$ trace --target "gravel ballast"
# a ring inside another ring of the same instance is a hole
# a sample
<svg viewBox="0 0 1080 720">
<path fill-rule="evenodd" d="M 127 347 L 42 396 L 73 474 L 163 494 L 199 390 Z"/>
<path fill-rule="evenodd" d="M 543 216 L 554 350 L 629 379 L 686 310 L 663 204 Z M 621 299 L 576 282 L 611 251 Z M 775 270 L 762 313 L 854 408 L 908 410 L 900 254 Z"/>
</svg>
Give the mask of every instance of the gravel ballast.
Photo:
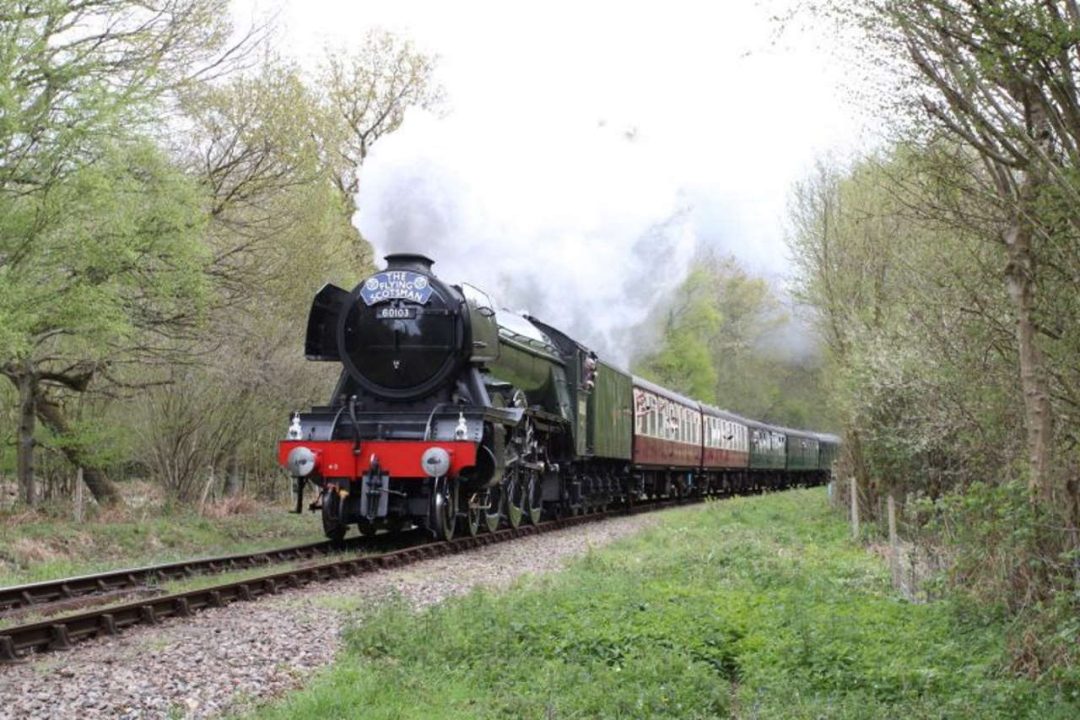
<svg viewBox="0 0 1080 720">
<path fill-rule="evenodd" d="M 476 587 L 504 588 L 521 575 L 551 572 L 590 549 L 634 533 L 657 522 L 656 514 L 642 514 L 574 527 L 330 583 L 285 591 L 271 599 L 203 611 L 190 621 L 169 620 L 156 627 L 136 627 L 119 636 L 86 641 L 71 651 L 41 656 L 23 664 L 0 667 L 0 720 L 28 718 L 207 718 L 298 688 L 313 670 L 332 662 L 340 646 L 341 631 L 348 618 L 336 598 L 368 598 L 374 601 L 397 594 L 419 609 Z"/>
</svg>

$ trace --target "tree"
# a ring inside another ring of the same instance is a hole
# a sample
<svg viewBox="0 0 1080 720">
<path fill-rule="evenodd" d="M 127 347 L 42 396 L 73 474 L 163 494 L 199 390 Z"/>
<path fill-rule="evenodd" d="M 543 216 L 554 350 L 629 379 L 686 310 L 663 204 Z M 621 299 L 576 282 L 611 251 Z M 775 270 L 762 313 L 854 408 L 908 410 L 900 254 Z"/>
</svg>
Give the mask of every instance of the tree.
<svg viewBox="0 0 1080 720">
<path fill-rule="evenodd" d="M 199 243 L 201 227 L 197 189 L 155 149 L 142 143 L 104 151 L 92 167 L 84 167 L 51 187 L 48 197 L 37 203 L 33 197 L 14 204 L 16 219 L 21 206 L 37 216 L 53 216 L 51 223 L 34 231 L 34 248 L 4 278 L 5 293 L 0 299 L 0 318 L 20 342 L 5 352 L 0 370 L 18 388 L 20 412 L 20 478 L 27 504 L 34 504 L 31 456 L 36 418 L 61 436 L 71 429 L 60 399 L 64 392 L 84 393 L 96 376 L 109 376 L 160 347 L 157 339 L 196 321 L 204 289 L 201 270 L 204 259 Z M 73 443 L 67 443 L 65 453 L 74 464 L 85 466 L 84 478 L 99 502 L 117 502 L 116 490 Z"/>
<path fill-rule="evenodd" d="M 766 281 L 748 275 L 734 260 L 703 251 L 696 260 L 690 274 L 674 294 L 671 302 L 645 324 L 661 326 L 657 350 L 639 355 L 634 364 L 635 371 L 663 385 L 731 411 L 773 422 L 821 427 L 827 413 L 814 398 L 820 394 L 819 369 L 808 359 L 795 360 L 783 351 L 784 333 L 795 332 Z"/>
<path fill-rule="evenodd" d="M 409 108 L 433 109 L 442 102 L 443 91 L 434 78 L 436 58 L 418 51 L 411 42 L 384 30 L 372 30 L 356 52 L 340 50 L 328 54 L 318 83 L 325 94 L 325 101 L 334 118 L 333 135 L 327 138 L 327 152 L 336 168 L 335 182 L 347 204 L 347 215 L 351 218 L 356 209 L 355 199 L 360 188 L 360 170 L 373 146 L 380 138 L 397 130 Z"/>
<path fill-rule="evenodd" d="M 1055 476 L 1055 394 L 1076 407 L 1072 382 L 1054 389 L 1054 371 L 1047 357 L 1047 345 L 1058 339 L 1041 320 L 1048 303 L 1048 286 L 1056 264 L 1064 279 L 1074 274 L 1080 214 L 1076 209 L 1080 194 L 1074 175 L 1080 156 L 1080 41 L 1076 29 L 1080 14 L 1072 0 L 961 2 L 954 0 L 916 0 L 876 4 L 876 15 L 887 24 L 882 38 L 901 47 L 911 62 L 918 85 L 918 99 L 936 126 L 975 152 L 981 161 L 987 196 L 996 200 L 997 238 L 1009 255 L 1002 277 L 1012 302 L 1028 439 L 1031 498 L 1049 505 L 1059 493 Z"/>
<path fill-rule="evenodd" d="M 998 274 L 1006 260 L 1004 248 L 987 240 L 997 231 L 982 195 L 964 184 L 978 160 L 965 148 L 945 143 L 934 148 L 902 146 L 843 168 L 823 166 L 796 190 L 792 211 L 792 255 L 796 265 L 795 297 L 815 310 L 815 322 L 826 341 L 831 390 L 845 427 L 847 470 L 858 479 L 860 490 L 873 502 L 876 489 L 899 492 L 923 491 L 935 498 L 977 482 L 1007 483 L 1018 476 L 1019 449 L 1013 429 L 1022 423 L 1022 401 L 1016 373 L 1016 335 L 1009 323 L 1010 301 Z"/>
<path fill-rule="evenodd" d="M 328 111 L 295 64 L 270 56 L 255 70 L 213 85 L 194 88 L 185 93 L 182 106 L 192 131 L 175 151 L 188 172 L 204 189 L 207 223 L 204 240 L 210 256 L 206 271 L 212 287 L 206 321 L 198 336 L 180 345 L 192 364 L 169 366 L 163 387 L 155 388 L 131 415 L 140 455 L 171 496 L 186 502 L 197 498 L 208 468 L 230 470 L 213 474 L 234 481 L 243 457 L 252 459 L 273 451 L 264 434 L 250 431 L 256 427 L 279 429 L 288 410 L 316 402 L 333 382 L 329 367 L 313 367 L 301 354 L 310 298 L 327 280 L 348 285 L 370 268 L 357 258 L 365 244 L 343 210 L 344 201 L 335 184 L 335 170 L 323 154 L 331 120 Z"/>
<path fill-rule="evenodd" d="M 41 3 L 5 4 L 0 13 L 0 172 L 0 289 L 0 368 L 19 391 L 18 474 L 25 502 L 35 502 L 32 453 L 36 418 L 62 433 L 70 429 L 61 402 L 47 394 L 56 390 L 82 393 L 110 363 L 114 343 L 135 339 L 139 328 L 152 338 L 191 320 L 191 304 L 185 293 L 194 288 L 189 241 L 200 222 L 192 212 L 192 189 L 138 136 L 137 127 L 147 128 L 159 100 L 191 77 L 215 72 L 229 55 L 226 0 L 50 0 Z M 119 501 L 118 493 L 97 468 L 88 467 L 84 476 L 95 497 L 102 503 Z M 85 461 L 74 443 L 66 445 L 73 463 Z M 138 338 L 136 346 L 153 346 Z"/>
<path fill-rule="evenodd" d="M 665 313 L 660 349 L 636 362 L 637 371 L 658 383 L 694 397 L 712 399 L 718 378 L 717 361 L 710 353 L 709 339 L 714 336 L 724 320 L 715 303 L 715 299 L 709 291 L 710 275 L 704 268 L 694 268 L 678 290 L 676 302 Z"/>
</svg>

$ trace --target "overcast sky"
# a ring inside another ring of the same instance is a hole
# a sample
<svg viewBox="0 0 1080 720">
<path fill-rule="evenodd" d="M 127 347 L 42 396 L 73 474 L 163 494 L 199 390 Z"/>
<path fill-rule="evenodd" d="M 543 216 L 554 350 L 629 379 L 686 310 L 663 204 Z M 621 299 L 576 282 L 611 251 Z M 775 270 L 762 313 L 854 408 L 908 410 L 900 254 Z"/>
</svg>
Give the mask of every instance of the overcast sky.
<svg viewBox="0 0 1080 720">
<path fill-rule="evenodd" d="M 319 61 L 327 47 L 346 46 L 377 25 L 411 37 L 419 47 L 440 57 L 438 75 L 448 100 L 441 118 L 414 111 L 398 132 L 379 141 L 363 172 L 358 225 L 377 250 L 427 250 L 442 276 L 488 287 L 513 304 L 575 329 L 598 325 L 596 344 L 610 346 L 619 331 L 632 326 L 659 294 L 683 277 L 694 248 L 703 243 L 734 254 L 753 271 L 779 276 L 785 271 L 784 214 L 790 188 L 825 152 L 844 154 L 863 142 L 851 107 L 841 98 L 841 66 L 817 47 L 822 40 L 792 32 L 780 36 L 771 18 L 778 1 L 626 3 L 586 2 L 501 3 L 317 0 L 238 0 L 237 17 L 242 24 L 255 11 L 277 13 L 279 46 L 308 64 Z"/>
</svg>

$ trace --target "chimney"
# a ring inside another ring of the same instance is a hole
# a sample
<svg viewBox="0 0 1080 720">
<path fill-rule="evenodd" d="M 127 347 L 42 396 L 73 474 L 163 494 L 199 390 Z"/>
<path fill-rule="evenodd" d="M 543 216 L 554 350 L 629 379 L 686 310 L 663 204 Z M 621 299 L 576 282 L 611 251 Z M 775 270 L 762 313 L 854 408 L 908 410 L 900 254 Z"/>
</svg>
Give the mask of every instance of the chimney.
<svg viewBox="0 0 1080 720">
<path fill-rule="evenodd" d="M 405 271 L 413 271 L 433 276 L 432 266 L 435 262 L 424 255 L 408 253 L 397 253 L 384 256 L 387 263 L 386 270 Z"/>
</svg>

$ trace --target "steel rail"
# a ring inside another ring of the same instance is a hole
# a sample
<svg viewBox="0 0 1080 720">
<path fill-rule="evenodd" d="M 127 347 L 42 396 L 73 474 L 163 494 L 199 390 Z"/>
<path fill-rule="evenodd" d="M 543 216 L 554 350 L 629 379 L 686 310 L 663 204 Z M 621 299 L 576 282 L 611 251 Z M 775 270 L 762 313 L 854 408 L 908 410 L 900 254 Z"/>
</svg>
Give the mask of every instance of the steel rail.
<svg viewBox="0 0 1080 720">
<path fill-rule="evenodd" d="M 223 607 L 238 601 L 251 601 L 276 594 L 284 589 L 331 581 L 404 565 L 426 559 L 469 551 L 476 548 L 604 519 L 610 516 L 665 509 L 688 501 L 667 500 L 619 508 L 611 511 L 551 520 L 535 526 L 529 525 L 446 541 L 421 544 L 377 555 L 353 557 L 310 565 L 196 590 L 155 597 L 30 624 L 0 629 L 0 664 L 21 662 L 30 654 L 71 649 L 76 642 L 91 638 L 117 635 L 123 629 L 140 624 L 153 625 L 167 618 L 188 617 L 207 608 Z"/>
<path fill-rule="evenodd" d="M 56 603 L 101 595 L 114 595 L 120 592 L 137 590 L 171 581 L 187 579 L 197 575 L 215 574 L 328 556 L 335 552 L 360 549 L 367 545 L 385 542 L 393 536 L 398 541 L 412 533 L 401 535 L 383 535 L 349 538 L 339 545 L 324 541 L 254 552 L 194 559 L 51 580 L 0 588 L 0 616 L 17 611 L 30 611 Z"/>
</svg>

